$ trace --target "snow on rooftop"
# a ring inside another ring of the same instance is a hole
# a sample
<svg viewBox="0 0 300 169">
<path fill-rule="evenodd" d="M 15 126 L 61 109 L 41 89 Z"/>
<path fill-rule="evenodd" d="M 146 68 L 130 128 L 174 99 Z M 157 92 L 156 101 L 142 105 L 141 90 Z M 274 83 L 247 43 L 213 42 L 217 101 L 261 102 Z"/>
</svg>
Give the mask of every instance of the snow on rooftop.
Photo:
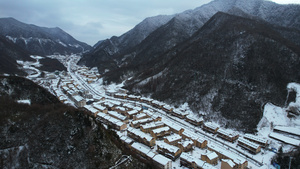
<svg viewBox="0 0 300 169">
<path fill-rule="evenodd" d="M 73 98 L 78 102 L 82 101 L 83 99 L 84 101 L 84 98 L 78 95 L 73 96 Z"/>
<path fill-rule="evenodd" d="M 139 113 L 138 110 L 132 110 L 126 113 L 130 114 L 128 115 L 133 115 Z"/>
<path fill-rule="evenodd" d="M 94 104 L 93 107 L 99 110 L 104 111 L 106 108 L 98 104 Z"/>
<path fill-rule="evenodd" d="M 238 135 L 239 134 L 235 132 L 231 132 L 221 128 L 220 129 L 219 128 L 217 132 L 230 137 L 234 137 Z"/>
<path fill-rule="evenodd" d="M 172 160 L 162 155 L 158 154 L 157 155 L 153 157 L 153 160 L 165 166 L 165 164 L 166 166 L 168 162 L 172 163 Z"/>
<path fill-rule="evenodd" d="M 96 112 L 97 114 L 98 110 L 94 108 L 90 105 L 85 105 L 84 108 L 85 108 L 91 112 L 95 114 Z"/>
<path fill-rule="evenodd" d="M 231 159 L 236 163 L 238 164 L 242 164 L 246 162 L 246 160 L 231 152 L 226 149 L 223 148 L 213 144 L 208 144 L 208 147 L 217 152 L 224 155 L 225 156 Z"/>
<path fill-rule="evenodd" d="M 253 140 L 257 141 L 261 143 L 267 143 L 268 140 L 264 138 L 256 136 L 252 134 L 245 134 L 243 137 L 247 139 L 247 138 Z"/>
<path fill-rule="evenodd" d="M 252 148 L 257 149 L 261 146 L 260 145 L 255 143 L 243 138 L 239 138 L 238 141 L 251 147 Z"/>
<path fill-rule="evenodd" d="M 218 155 L 214 152 L 211 153 L 206 156 L 211 160 L 216 159 L 214 158 L 218 158 Z"/>
<path fill-rule="evenodd" d="M 168 144 L 162 141 L 156 141 L 156 143 L 159 147 L 167 150 L 173 153 L 177 153 L 175 152 L 179 151 L 179 148 L 175 146 Z"/>
<path fill-rule="evenodd" d="M 298 140 L 282 135 L 277 133 L 272 132 L 269 136 L 276 139 L 286 143 L 289 144 L 296 146 L 300 146 L 300 140 Z"/>
<path fill-rule="evenodd" d="M 217 127 L 218 129 L 218 125 L 216 123 L 210 122 L 205 122 L 204 124 L 205 126 L 215 130 Z"/>
<path fill-rule="evenodd" d="M 178 144 L 180 144 L 184 147 L 186 147 L 190 144 L 194 145 L 193 144 L 194 142 L 193 141 L 188 139 L 189 140 L 183 140 Z"/>
<path fill-rule="evenodd" d="M 140 123 L 144 123 L 153 121 L 153 119 L 151 118 L 146 118 L 144 119 L 136 120 L 132 121 L 132 124 L 136 125 L 136 124 Z"/>
<path fill-rule="evenodd" d="M 166 139 L 170 142 L 176 141 L 177 140 L 181 140 L 182 138 L 183 137 L 178 134 L 174 133 L 174 134 L 167 136 L 164 138 Z"/>
<path fill-rule="evenodd" d="M 163 127 L 152 130 L 153 133 L 159 133 L 167 131 L 171 130 L 170 129 L 168 126 L 164 126 L 166 127 Z"/>
<path fill-rule="evenodd" d="M 139 119 L 140 118 L 148 117 L 147 116 L 147 114 L 143 113 L 139 113 L 141 114 L 137 114 L 135 117 Z"/>
<path fill-rule="evenodd" d="M 186 118 L 191 120 L 194 121 L 199 122 L 203 121 L 203 118 L 201 117 L 196 117 L 198 116 L 194 114 L 190 114 L 186 116 Z"/>
<path fill-rule="evenodd" d="M 117 118 L 121 120 L 126 120 L 127 118 L 127 117 L 122 115 L 115 111 L 108 111 L 108 115 L 109 114 L 116 117 Z"/>
<path fill-rule="evenodd" d="M 135 142 L 130 146 L 133 148 L 145 154 L 147 154 L 152 150 L 150 148 L 143 144 L 136 142 Z"/>
<path fill-rule="evenodd" d="M 143 125 L 140 126 L 143 127 L 144 129 L 153 128 L 159 126 L 165 125 L 164 124 L 164 123 L 160 121 L 155 122 L 147 123 Z"/>
<path fill-rule="evenodd" d="M 141 137 L 139 138 L 144 138 L 148 141 L 151 141 L 153 138 L 150 134 L 142 132 L 141 130 L 130 127 L 129 126 L 127 130 L 135 135 Z"/>
<path fill-rule="evenodd" d="M 280 126 L 276 126 L 275 125 L 274 130 L 277 130 L 292 134 L 296 135 L 300 135 L 300 127 L 299 129 L 300 126 L 294 127 L 290 127 Z"/>
<path fill-rule="evenodd" d="M 235 165 L 235 164 L 232 160 L 228 159 L 222 159 L 222 161 L 226 162 L 229 166 L 233 168 Z"/>
</svg>

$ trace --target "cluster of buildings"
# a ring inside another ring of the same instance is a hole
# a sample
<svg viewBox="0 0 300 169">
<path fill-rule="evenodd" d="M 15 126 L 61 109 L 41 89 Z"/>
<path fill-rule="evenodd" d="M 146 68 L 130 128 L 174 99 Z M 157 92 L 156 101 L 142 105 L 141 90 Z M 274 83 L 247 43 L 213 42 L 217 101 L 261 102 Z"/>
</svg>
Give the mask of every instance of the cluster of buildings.
<svg viewBox="0 0 300 169">
<path fill-rule="evenodd" d="M 179 159 L 181 165 L 191 168 L 210 169 L 215 169 L 218 161 L 222 160 L 222 166 L 226 166 L 226 169 L 230 166 L 243 169 L 247 167 L 248 163 L 246 160 L 239 158 L 235 155 L 213 145 L 209 145 L 207 139 L 202 137 L 195 133 L 191 132 L 176 124 L 167 124 L 161 121 L 163 117 L 161 117 L 151 110 L 132 103 L 108 100 L 103 99 L 90 105 L 83 106 L 89 111 L 93 113 L 97 120 L 116 130 L 121 131 L 120 138 L 127 148 L 142 159 L 155 165 L 159 168 L 172 168 L 173 161 Z M 201 155 L 198 157 L 191 156 L 191 153 L 196 147 L 203 150 Z M 229 135 L 228 131 L 218 129 L 221 137 L 225 139 L 225 135 Z M 230 133 L 234 137 L 230 138 L 236 140 L 236 134 Z M 212 127 L 205 123 L 203 126 Z M 217 132 L 215 130 L 209 130 Z"/>
<path fill-rule="evenodd" d="M 237 139 L 238 143 L 237 145 L 249 151 L 250 153 L 255 154 L 259 153 L 260 152 L 262 147 L 266 147 L 268 144 L 268 140 L 264 138 L 259 137 L 251 134 L 246 134 L 242 137 L 244 138 L 240 137 L 239 138 L 239 134 L 235 132 L 228 131 L 219 127 L 217 124 L 211 122 L 207 122 L 203 124 L 203 130 L 217 135 L 217 137 L 219 137 L 223 139 L 232 143 L 236 141 Z"/>
<path fill-rule="evenodd" d="M 76 72 L 80 75 L 86 79 L 87 83 L 91 83 L 95 81 L 102 76 L 99 74 L 97 68 L 96 70 L 87 68 L 88 67 L 82 66 L 84 67 L 79 67 Z"/>
</svg>

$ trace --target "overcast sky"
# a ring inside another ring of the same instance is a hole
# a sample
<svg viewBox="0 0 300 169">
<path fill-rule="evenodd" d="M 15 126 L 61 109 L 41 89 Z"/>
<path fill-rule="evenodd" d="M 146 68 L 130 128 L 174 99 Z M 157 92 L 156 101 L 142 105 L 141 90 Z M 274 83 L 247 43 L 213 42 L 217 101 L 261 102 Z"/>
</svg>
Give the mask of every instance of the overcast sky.
<svg viewBox="0 0 300 169">
<path fill-rule="evenodd" d="M 189 9 L 193 9 L 211 1 L 212 0 L 0 0 L 0 17 L 13 17 L 19 21 L 46 27 L 59 27 L 71 35 L 78 40 L 94 45 L 99 40 L 109 38 L 114 35 L 118 36 L 133 28 L 137 24 L 147 17 L 163 14 L 175 14 Z M 300 4 L 300 0 L 272 0 L 278 3 L 296 3 Z"/>
</svg>

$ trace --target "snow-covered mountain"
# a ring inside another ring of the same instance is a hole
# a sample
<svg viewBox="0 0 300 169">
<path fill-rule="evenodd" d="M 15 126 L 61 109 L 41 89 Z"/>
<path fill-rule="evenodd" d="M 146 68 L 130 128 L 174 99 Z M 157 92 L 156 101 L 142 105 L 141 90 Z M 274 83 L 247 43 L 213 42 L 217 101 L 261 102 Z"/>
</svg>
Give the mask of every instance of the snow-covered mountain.
<svg viewBox="0 0 300 169">
<path fill-rule="evenodd" d="M 85 55 L 79 63 L 84 64 L 91 67 L 98 66 L 99 70 L 103 72 L 107 69 L 112 70 L 135 62 L 135 67 L 142 62 L 140 60 L 150 61 L 152 60 L 173 47 L 183 42 L 189 38 L 211 18 L 215 14 L 220 11 L 240 16 L 241 15 L 245 16 L 259 18 L 273 24 L 282 26 L 295 28 L 300 30 L 300 9 L 299 5 L 280 5 L 269 1 L 261 0 L 215 0 L 207 4 L 193 10 L 189 10 L 172 16 L 163 16 L 153 17 L 145 20 L 139 24 L 132 30 L 119 37 L 112 37 L 111 39 L 103 41 L 100 45 L 96 46 L 91 52 Z M 154 23 L 149 21 L 155 21 L 156 25 L 152 27 L 148 26 Z M 157 22 L 158 19 L 161 22 Z"/>
<path fill-rule="evenodd" d="M 92 48 L 83 42 L 79 42 L 70 35 L 65 32 L 59 28 L 51 28 L 39 27 L 34 25 L 28 24 L 23 23 L 13 18 L 0 18 L 0 35 L 2 35 L 30 53 L 36 55 L 49 55 L 57 53 L 63 54 L 78 53 L 86 51 Z"/>
<path fill-rule="evenodd" d="M 236 120 L 222 121 L 228 126 L 242 125 L 250 130 L 254 129 L 260 117 L 261 109 L 266 100 L 281 105 L 284 101 L 280 98 L 284 98 L 286 85 L 292 81 L 300 81 L 298 73 L 300 49 L 300 24 L 299 5 L 280 5 L 269 1 L 259 0 L 214 0 L 206 5 L 174 15 L 170 20 L 150 33 L 146 38 L 136 45 L 119 52 L 108 53 L 99 45 L 93 51 L 82 58 L 81 62 L 89 66 L 98 66 L 99 70 L 104 72 L 110 70 L 104 76 L 107 81 L 121 82 L 127 77 L 133 77 L 126 83 L 126 87 L 132 91 L 146 95 L 150 95 L 157 99 L 166 101 L 172 104 L 181 104 L 187 101 L 195 112 L 202 110 L 211 113 L 209 118 L 226 119 L 235 118 Z M 243 121 L 245 117 L 254 119 L 250 123 Z M 131 40 L 129 36 L 127 41 Z M 118 39 L 121 37 L 113 37 Z M 121 51 L 119 47 L 117 51 Z"/>
</svg>

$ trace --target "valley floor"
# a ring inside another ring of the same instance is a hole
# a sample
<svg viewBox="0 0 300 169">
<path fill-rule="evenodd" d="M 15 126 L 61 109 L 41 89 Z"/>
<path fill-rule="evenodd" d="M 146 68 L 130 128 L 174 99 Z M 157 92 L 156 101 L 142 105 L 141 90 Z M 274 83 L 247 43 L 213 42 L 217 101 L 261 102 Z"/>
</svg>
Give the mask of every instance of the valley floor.
<svg viewBox="0 0 300 169">
<path fill-rule="evenodd" d="M 139 96 L 128 95 L 126 90 L 122 89 L 123 84 L 118 84 L 104 85 L 101 77 L 95 68 L 91 69 L 85 67 L 81 67 L 76 64 L 80 57 L 76 55 L 64 56 L 49 56 L 57 59 L 67 68 L 68 72 L 45 73 L 43 77 L 41 71 L 38 70 L 38 64 L 39 57 L 35 56 L 36 62 L 31 63 L 27 62 L 20 62 L 30 75 L 26 77 L 47 89 L 64 103 L 72 105 L 76 107 L 83 107 L 94 114 L 97 120 L 101 121 L 108 128 L 112 128 L 135 155 L 150 164 L 172 168 L 186 168 L 183 166 L 207 168 L 220 168 L 230 164 L 244 168 L 275 168 L 272 164 L 272 160 L 281 148 L 284 153 L 289 153 L 300 147 L 300 116 L 290 109 L 292 108 L 300 110 L 300 85 L 295 83 L 291 83 L 286 87 L 290 91 L 295 91 L 297 95 L 296 101 L 284 108 L 268 103 L 264 107 L 263 117 L 257 127 L 258 132 L 254 134 L 250 134 L 238 132 L 231 129 L 226 129 L 214 122 L 204 122 L 202 118 L 191 111 L 187 104 L 175 108 L 174 105 L 168 105 L 152 99 Z M 162 122 L 161 127 L 158 122 Z M 226 160 L 230 158 L 231 162 Z"/>
</svg>

